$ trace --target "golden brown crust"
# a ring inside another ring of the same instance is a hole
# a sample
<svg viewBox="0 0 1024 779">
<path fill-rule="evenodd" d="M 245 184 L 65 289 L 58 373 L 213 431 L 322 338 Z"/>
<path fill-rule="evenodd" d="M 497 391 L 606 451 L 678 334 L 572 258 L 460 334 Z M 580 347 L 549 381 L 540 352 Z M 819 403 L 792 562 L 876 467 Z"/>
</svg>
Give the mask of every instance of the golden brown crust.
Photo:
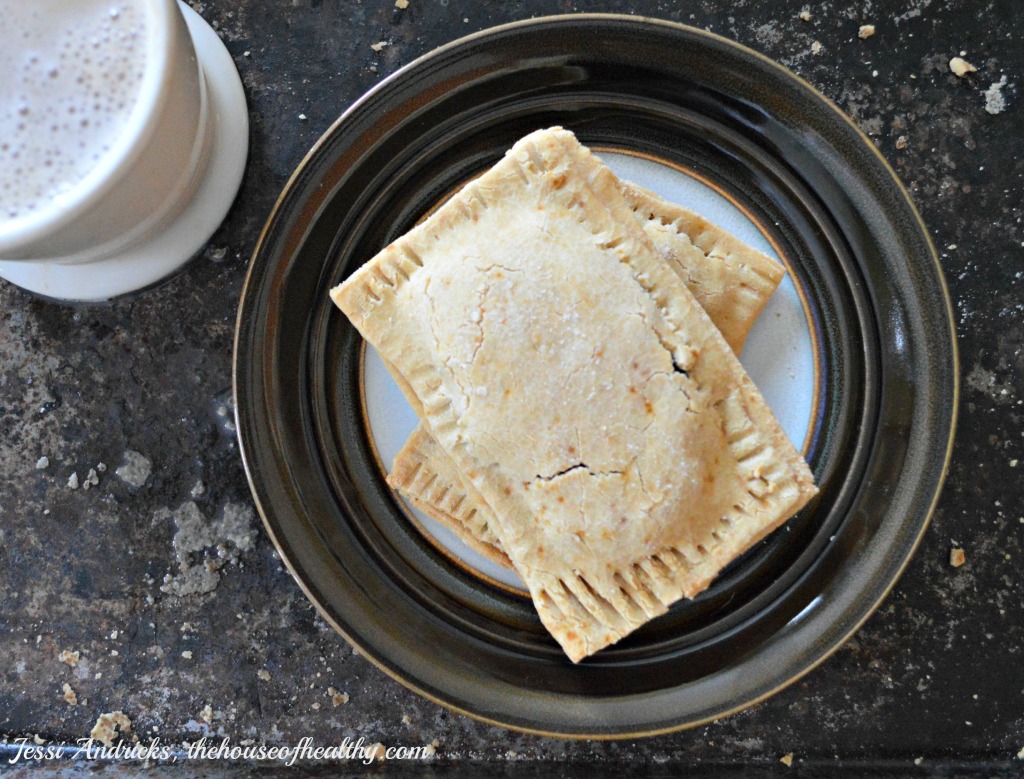
<svg viewBox="0 0 1024 779">
<path fill-rule="evenodd" d="M 499 539 L 487 521 L 490 511 L 471 485 L 465 485 L 454 462 L 448 457 L 422 424 L 414 431 L 396 457 L 394 466 L 387 478 L 387 484 L 399 491 L 426 514 L 454 532 L 471 548 L 498 564 L 511 569 L 512 563 L 501 547 Z"/>
<path fill-rule="evenodd" d="M 655 250 L 621 195 L 616 178 L 565 131 L 551 129 L 524 138 L 490 171 L 332 291 L 332 298 L 420 398 L 427 428 L 492 512 L 489 522 L 529 588 L 542 621 L 574 662 L 608 645 L 664 611 L 674 601 L 701 591 L 724 565 L 802 506 L 816 492 L 809 469 L 786 438 L 719 331 Z"/>
<path fill-rule="evenodd" d="M 623 194 L 632 211 L 640 219 L 650 240 L 676 267 L 687 287 L 721 332 L 734 351 L 739 354 L 751 327 L 784 276 L 786 271 L 782 265 L 695 213 L 663 199 L 638 185 L 622 181 L 621 186 Z"/>
<path fill-rule="evenodd" d="M 661 198 L 636 184 L 620 180 L 619 185 L 627 203 L 644 228 L 653 245 L 679 275 L 735 352 L 739 353 L 751 327 L 785 273 L 783 266 L 696 214 Z M 457 468 L 421 425 L 394 460 L 393 469 L 404 473 L 414 463 L 421 479 L 430 479 L 439 493 L 465 507 L 475 506 L 476 501 L 467 496 L 467 488 Z M 429 503 L 429 495 L 407 495 L 419 508 L 455 532 L 466 543 L 505 567 L 513 568 L 511 561 L 500 549 L 500 543 L 491 531 L 486 538 L 475 537 L 471 526 L 446 513 L 442 506 Z"/>
</svg>

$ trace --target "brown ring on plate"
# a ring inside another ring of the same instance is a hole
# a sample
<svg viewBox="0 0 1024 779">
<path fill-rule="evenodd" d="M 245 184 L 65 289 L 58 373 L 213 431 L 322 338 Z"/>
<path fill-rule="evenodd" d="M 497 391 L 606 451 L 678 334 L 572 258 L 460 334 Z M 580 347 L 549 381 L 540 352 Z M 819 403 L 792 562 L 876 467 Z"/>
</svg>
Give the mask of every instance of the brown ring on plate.
<svg viewBox="0 0 1024 779">
<path fill-rule="evenodd" d="M 832 103 L 780 65 L 719 36 L 677 24 L 633 17 L 589 14 L 536 19 L 494 28 L 441 47 L 393 74 L 355 103 L 323 136 L 291 177 L 261 235 L 242 294 L 235 347 L 236 416 L 242 455 L 257 507 L 286 565 L 328 622 L 387 674 L 432 700 L 484 721 L 531 732 L 573 737 L 620 738 L 671 731 L 708 722 L 755 703 L 804 675 L 840 646 L 878 606 L 907 564 L 929 522 L 948 462 L 958 401 L 958 368 L 951 306 L 933 246 L 907 193 L 875 147 Z M 795 283 L 805 290 L 820 357 L 820 403 L 808 454 L 822 493 L 801 514 L 724 571 L 709 590 L 579 665 L 570 665 L 525 602 L 458 569 L 405 520 L 372 457 L 359 407 L 359 338 L 327 299 L 327 290 L 412 224 L 431 203 L 531 130 L 559 123 L 588 146 L 635 150 L 691 168 L 743 203 L 791 258 Z"/>
</svg>

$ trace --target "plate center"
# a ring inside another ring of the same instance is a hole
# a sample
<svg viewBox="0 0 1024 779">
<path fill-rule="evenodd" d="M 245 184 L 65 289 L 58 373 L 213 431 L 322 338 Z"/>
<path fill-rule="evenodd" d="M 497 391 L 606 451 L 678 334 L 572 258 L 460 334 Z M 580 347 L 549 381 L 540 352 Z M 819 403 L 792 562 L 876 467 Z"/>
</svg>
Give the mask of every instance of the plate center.
<svg viewBox="0 0 1024 779">
<path fill-rule="evenodd" d="M 788 272 L 752 328 L 739 358 L 794 445 L 805 452 L 815 408 L 816 385 L 814 345 L 807 312 L 793 280 L 793 274 Z M 620 177 L 640 185 L 703 216 L 765 254 L 789 265 L 751 216 L 710 185 L 682 169 L 649 158 L 618 152 L 598 151 L 603 161 Z M 366 347 L 362 384 L 370 436 L 383 468 L 388 468 L 419 420 L 372 346 Z M 481 555 L 462 542 L 455 533 L 412 506 L 400 494 L 396 496 L 408 516 L 435 545 L 469 571 L 499 584 L 525 593 L 525 588 L 518 575 Z"/>
</svg>

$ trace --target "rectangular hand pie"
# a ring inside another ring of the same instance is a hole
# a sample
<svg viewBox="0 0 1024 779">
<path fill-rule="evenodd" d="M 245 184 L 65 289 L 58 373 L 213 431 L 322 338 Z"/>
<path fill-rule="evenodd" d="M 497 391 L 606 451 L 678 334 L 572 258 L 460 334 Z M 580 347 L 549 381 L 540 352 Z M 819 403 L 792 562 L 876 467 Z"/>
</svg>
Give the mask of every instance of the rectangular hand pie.
<svg viewBox="0 0 1024 779">
<path fill-rule="evenodd" d="M 639 186 L 619 180 L 619 189 L 653 245 L 682 280 L 732 348 L 738 354 L 753 324 L 785 273 L 781 265 L 695 213 L 667 201 Z M 501 565 L 513 567 L 478 510 L 477 502 L 468 496 L 464 481 L 456 467 L 421 424 L 414 432 L 394 460 L 388 482 L 393 488 L 398 489 L 421 510 L 454 532 L 470 547 Z"/>
<path fill-rule="evenodd" d="M 330 294 L 417 400 L 426 427 L 486 508 L 488 525 L 528 587 L 542 621 L 574 662 L 622 638 L 679 599 L 699 593 L 725 565 L 799 509 L 816 492 L 810 471 L 780 428 L 719 330 L 655 249 L 620 192 L 615 177 L 568 132 L 557 129 L 527 135 L 489 172 L 463 189 L 431 217 L 385 249 Z"/>
</svg>

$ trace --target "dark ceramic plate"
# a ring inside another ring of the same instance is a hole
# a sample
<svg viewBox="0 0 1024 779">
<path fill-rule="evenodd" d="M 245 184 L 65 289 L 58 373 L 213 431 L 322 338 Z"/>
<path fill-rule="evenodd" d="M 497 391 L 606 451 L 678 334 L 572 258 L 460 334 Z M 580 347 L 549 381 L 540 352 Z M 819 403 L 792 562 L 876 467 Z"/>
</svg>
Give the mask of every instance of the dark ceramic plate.
<svg viewBox="0 0 1024 779">
<path fill-rule="evenodd" d="M 928 523 L 948 462 L 957 398 L 957 361 L 949 301 L 932 245 L 904 189 L 874 147 L 837 109 L 796 76 L 754 52 L 697 29 L 633 17 L 579 15 L 541 19 L 495 28 L 450 44 L 405 67 L 358 101 L 319 141 L 290 180 L 263 233 L 243 292 L 236 339 L 235 380 L 239 436 L 251 487 L 269 533 L 296 579 L 331 624 L 388 674 L 435 701 L 485 721 L 548 734 L 606 737 L 656 733 L 706 722 L 758 701 L 801 676 L 831 653 L 872 613 L 902 571 Z M 330 303 L 326 291 L 409 227 L 456 185 L 490 165 L 523 134 L 556 123 L 571 129 L 588 145 L 642 156 L 698 177 L 731 200 L 767 232 L 802 297 L 814 349 L 813 413 L 805 450 L 822 492 L 811 506 L 724 572 L 708 591 L 578 666 L 569 664 L 521 595 L 476 576 L 417 530 L 385 483 L 365 421 L 362 340 Z"/>
</svg>

